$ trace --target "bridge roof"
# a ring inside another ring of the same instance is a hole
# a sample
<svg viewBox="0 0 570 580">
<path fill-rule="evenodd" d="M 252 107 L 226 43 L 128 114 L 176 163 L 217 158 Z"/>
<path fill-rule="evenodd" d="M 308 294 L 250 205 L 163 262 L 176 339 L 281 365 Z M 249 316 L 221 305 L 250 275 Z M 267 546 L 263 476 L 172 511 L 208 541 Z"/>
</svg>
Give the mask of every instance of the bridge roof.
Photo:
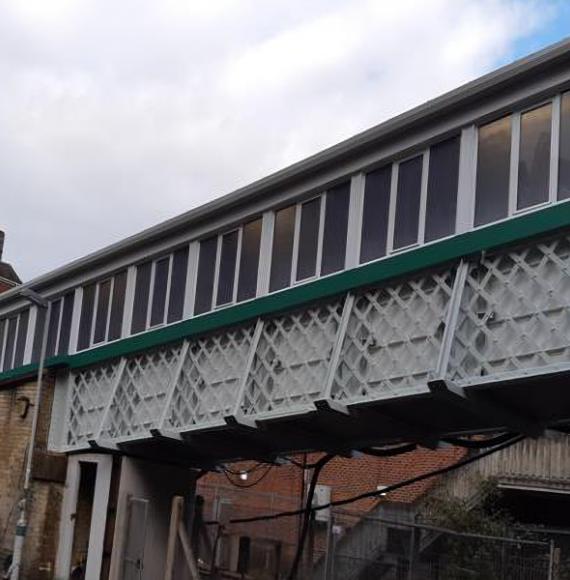
<svg viewBox="0 0 570 580">
<path fill-rule="evenodd" d="M 555 44 L 500 68 L 401 114 L 275 173 L 173 218 L 165 221 L 29 281 L 22 286 L 41 289 L 54 281 L 87 270 L 130 251 L 135 247 L 146 245 L 208 220 L 219 214 L 230 212 L 243 205 L 255 201 L 271 191 L 284 188 L 310 175 L 347 159 L 382 143 L 392 140 L 398 135 L 433 121 L 453 111 L 466 108 L 483 99 L 494 96 L 505 90 L 553 70 L 570 61 L 570 38 Z M 18 295 L 19 289 L 13 289 L 0 295 L 0 303 L 9 301 Z"/>
</svg>

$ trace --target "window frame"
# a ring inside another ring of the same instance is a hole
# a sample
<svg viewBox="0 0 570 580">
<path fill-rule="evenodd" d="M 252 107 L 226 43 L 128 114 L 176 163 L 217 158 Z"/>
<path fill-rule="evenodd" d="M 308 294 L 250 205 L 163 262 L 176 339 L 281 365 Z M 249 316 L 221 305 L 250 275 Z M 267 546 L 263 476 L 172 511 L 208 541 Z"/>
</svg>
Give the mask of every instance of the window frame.
<svg viewBox="0 0 570 580">
<path fill-rule="evenodd" d="M 32 318 L 32 307 L 27 308 L 22 308 L 4 315 L 1 321 L 3 325 L 3 330 L 0 345 L 0 372 L 6 372 L 16 368 L 15 363 L 17 352 L 19 335 L 21 323 L 21 315 L 28 311 L 28 320 L 23 352 L 23 365 L 29 361 L 29 336 L 33 333 L 33 329 L 35 322 Z M 11 355 L 8 367 L 4 369 L 6 353 L 6 349 L 8 338 L 8 330 L 9 320 L 16 318 L 16 324 L 14 332 L 14 336 Z"/>
<path fill-rule="evenodd" d="M 558 192 L 561 115 L 561 102 L 562 94 L 568 91 L 560 91 L 552 96 L 535 101 L 523 107 L 500 112 L 475 124 L 475 148 L 473 160 L 473 177 L 476 185 L 478 162 L 479 136 L 480 128 L 493 122 L 506 117 L 510 119 L 511 128 L 510 145 L 508 197 L 508 211 L 505 217 L 475 226 L 474 210 L 476 203 L 477 188 L 474 186 L 471 202 L 473 209 L 473 218 L 471 224 L 471 229 L 477 229 L 492 224 L 499 223 L 514 217 L 544 208 L 566 200 L 557 200 Z M 550 159 L 548 169 L 549 178 L 548 199 L 537 204 L 517 209 L 521 134 L 521 119 L 524 114 L 548 105 L 551 105 L 551 112 Z"/>
</svg>

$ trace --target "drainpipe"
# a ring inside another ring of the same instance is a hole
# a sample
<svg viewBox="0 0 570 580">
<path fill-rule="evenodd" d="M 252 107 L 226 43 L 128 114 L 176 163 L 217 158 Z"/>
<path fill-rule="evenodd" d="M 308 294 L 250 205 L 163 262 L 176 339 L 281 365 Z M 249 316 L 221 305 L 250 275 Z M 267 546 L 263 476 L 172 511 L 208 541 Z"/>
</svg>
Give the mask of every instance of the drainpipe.
<svg viewBox="0 0 570 580">
<path fill-rule="evenodd" d="M 38 369 L 35 401 L 33 409 L 31 432 L 28 447 L 24 484 L 22 498 L 19 503 L 19 517 L 17 522 L 14 543 L 12 564 L 10 568 L 10 580 L 18 580 L 20 575 L 22 555 L 28 524 L 28 506 L 30 497 L 32 468 L 42 390 L 45 357 L 47 345 L 49 302 L 43 297 L 28 287 L 21 290 L 20 295 L 46 313 L 44 320 L 39 364 Z"/>
</svg>

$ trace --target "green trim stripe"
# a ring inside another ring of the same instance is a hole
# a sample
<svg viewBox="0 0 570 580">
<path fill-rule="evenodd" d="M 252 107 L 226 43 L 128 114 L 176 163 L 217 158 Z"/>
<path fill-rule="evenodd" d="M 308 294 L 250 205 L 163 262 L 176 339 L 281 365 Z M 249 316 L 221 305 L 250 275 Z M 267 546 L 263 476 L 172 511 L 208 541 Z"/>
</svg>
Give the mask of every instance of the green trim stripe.
<svg viewBox="0 0 570 580">
<path fill-rule="evenodd" d="M 165 327 L 72 355 L 51 357 L 45 362 L 48 368 L 62 367 L 77 368 L 102 362 L 106 360 L 135 353 L 165 344 L 295 307 L 314 301 L 331 297 L 357 288 L 382 282 L 392 278 L 509 244 L 570 226 L 570 202 L 555 205 L 421 247 L 299 286 L 187 320 Z M 37 365 L 27 365 L 0 374 L 0 382 L 11 381 L 28 376 L 37 369 Z"/>
</svg>

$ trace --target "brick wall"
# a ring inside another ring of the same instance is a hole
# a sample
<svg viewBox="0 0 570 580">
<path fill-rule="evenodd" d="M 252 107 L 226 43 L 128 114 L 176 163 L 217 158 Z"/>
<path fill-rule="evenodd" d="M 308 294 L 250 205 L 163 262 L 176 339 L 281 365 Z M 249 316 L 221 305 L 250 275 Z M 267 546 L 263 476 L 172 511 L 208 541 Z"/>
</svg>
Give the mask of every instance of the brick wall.
<svg viewBox="0 0 570 580">
<path fill-rule="evenodd" d="M 65 457 L 45 452 L 46 448 L 53 392 L 53 381 L 48 378 L 44 384 L 44 396 L 41 404 L 34 461 L 32 492 L 29 513 L 29 527 L 25 546 L 22 579 L 27 580 L 47 580 L 53 577 L 61 500 L 63 489 L 62 481 L 65 474 Z M 35 397 L 36 383 L 31 381 L 23 384 L 11 385 L 0 389 L 0 548 L 3 555 L 12 551 L 15 527 L 18 516 L 17 504 L 21 494 L 24 478 L 25 460 L 31 428 L 33 408 L 29 406 L 27 414 L 23 417 L 27 399 L 32 403 Z"/>
</svg>

